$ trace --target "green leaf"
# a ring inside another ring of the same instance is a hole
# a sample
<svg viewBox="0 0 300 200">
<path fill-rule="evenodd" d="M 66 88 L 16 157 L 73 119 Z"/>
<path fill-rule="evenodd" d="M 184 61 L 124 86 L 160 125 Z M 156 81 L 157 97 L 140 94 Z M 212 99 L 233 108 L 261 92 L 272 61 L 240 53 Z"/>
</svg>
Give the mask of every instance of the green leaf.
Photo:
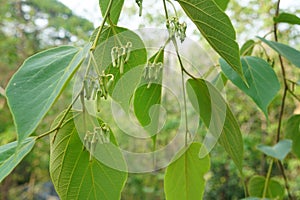
<svg viewBox="0 0 300 200">
<path fill-rule="evenodd" d="M 265 177 L 259 176 L 255 176 L 251 178 L 248 185 L 248 189 L 250 196 L 257 197 L 262 197 L 263 195 L 264 188 L 265 182 L 266 181 Z M 267 198 L 276 199 L 283 199 L 284 193 L 284 189 L 279 182 L 271 178 L 268 185 L 267 190 L 266 196 Z"/>
<path fill-rule="evenodd" d="M 295 25 L 300 25 L 300 18 L 297 16 L 293 14 L 287 13 L 280 13 L 278 17 L 274 17 L 274 22 L 279 23 L 287 23 Z"/>
<path fill-rule="evenodd" d="M 202 144 L 196 143 L 192 143 L 187 149 L 183 149 L 180 153 L 177 159 L 168 166 L 166 170 L 164 181 L 164 188 L 167 200 L 197 200 L 202 199 L 205 188 L 205 182 L 204 175 L 209 171 L 210 167 L 210 160 L 208 155 L 205 157 L 200 159 L 198 155 L 201 145 Z"/>
<path fill-rule="evenodd" d="M 214 49 L 218 52 L 220 56 L 224 58 L 230 65 L 242 78 L 244 81 L 244 77 L 240 60 L 239 47 L 236 41 L 236 34 L 234 29 L 229 18 L 216 4 L 213 0 L 177 0 L 185 12 L 188 16 L 194 23 L 206 39 Z"/>
<path fill-rule="evenodd" d="M 242 137 L 239 126 L 236 120 L 229 107 L 226 103 L 219 91 L 210 83 L 202 79 L 194 80 L 190 78 L 187 82 L 187 92 L 190 100 L 192 104 L 195 109 L 199 114 L 206 127 L 209 127 L 209 130 L 218 141 L 224 148 L 229 155 L 233 160 L 237 167 L 242 174 L 243 150 L 243 144 Z M 220 134 L 217 132 L 221 132 Z"/>
<path fill-rule="evenodd" d="M 217 5 L 224 11 L 225 11 L 227 7 L 229 2 L 231 1 L 229 0 L 214 0 Z"/>
<path fill-rule="evenodd" d="M 62 200 L 71 199 L 105 199 L 109 200 L 120 199 L 121 192 L 127 178 L 127 173 L 109 167 L 93 157 L 90 161 L 90 154 L 84 146 L 81 137 L 84 137 L 84 133 L 78 132 L 75 121 L 70 114 L 67 116 L 68 120 L 64 124 L 64 125 L 50 141 L 50 175 L 56 190 Z M 113 136 L 111 131 L 110 138 L 110 143 L 97 144 L 95 151 L 106 149 L 102 147 L 108 145 L 113 145 L 114 141 Z M 108 156 L 112 162 L 117 158 L 108 151 Z M 77 123 L 82 122 L 83 115 L 81 114 L 74 118 L 81 118 Z"/>
<path fill-rule="evenodd" d="M 4 178 L 12 172 L 12 171 L 21 161 L 32 149 L 34 146 L 35 142 L 35 138 L 34 137 L 30 137 L 26 139 L 20 144 L 19 145 L 17 141 L 1 146 L 0 147 L 0 182 L 2 182 Z"/>
<path fill-rule="evenodd" d="M 112 6 L 110 11 L 110 15 L 109 16 L 112 22 L 116 25 L 118 22 L 120 14 L 121 13 L 124 2 L 124 0 L 113 0 Z M 108 7 L 109 3 L 111 0 L 99 0 L 99 4 L 102 15 L 104 17 L 105 14 Z"/>
<path fill-rule="evenodd" d="M 300 61 L 299 59 L 300 55 L 300 51 L 297 50 L 287 45 L 280 43 L 272 41 L 270 41 L 260 37 L 257 37 L 269 46 L 278 53 L 284 57 L 297 67 L 300 68 Z"/>
<path fill-rule="evenodd" d="M 158 76 L 157 80 L 156 80 L 148 86 L 148 82 L 143 77 L 138 87 L 135 92 L 133 106 L 134 104 L 134 111 L 137 118 L 142 126 L 145 127 L 148 132 L 152 135 L 156 134 L 158 130 L 159 116 L 160 111 L 159 106 L 161 102 L 162 88 L 162 71 Z M 164 59 L 164 50 L 160 50 L 149 59 L 149 64 L 154 62 L 159 63 L 159 62 L 163 63 Z"/>
<path fill-rule="evenodd" d="M 47 50 L 32 56 L 25 61 L 18 71 L 14 74 L 7 87 L 6 93 L 9 106 L 13 115 L 18 135 L 18 140 L 22 141 L 32 133 L 59 96 L 63 89 L 85 58 L 90 48 L 90 43 L 81 50 L 75 47 L 69 46 L 63 46 Z"/>
<path fill-rule="evenodd" d="M 300 143 L 300 115 L 295 115 L 290 118 L 289 119 L 286 125 L 285 131 L 286 137 L 287 138 L 292 140 L 293 141 L 292 148 L 293 153 L 299 158 L 300 158 L 300 147 L 299 149 Z"/>
<path fill-rule="evenodd" d="M 254 48 L 255 42 L 254 40 L 247 40 L 243 45 L 240 50 L 240 54 L 243 56 L 251 56 L 252 53 Z"/>
<path fill-rule="evenodd" d="M 287 139 L 279 141 L 276 145 L 272 146 L 263 145 L 261 144 L 257 145 L 257 149 L 265 154 L 269 156 L 280 160 L 283 161 L 284 159 L 291 150 L 292 148 L 292 141 Z"/>
<path fill-rule="evenodd" d="M 267 62 L 260 58 L 256 57 L 243 57 L 241 60 L 245 77 L 249 86 L 247 86 L 234 70 L 233 71 L 227 63 L 222 58 L 220 61 L 221 68 L 224 73 L 236 86 L 253 99 L 253 100 L 264 113 L 266 117 L 268 117 L 268 113 L 267 109 L 270 103 L 274 98 L 280 89 L 280 85 L 277 76 L 272 68 Z"/>
<path fill-rule="evenodd" d="M 130 102 L 129 102 L 136 87 L 140 81 L 140 78 L 142 74 L 144 65 L 147 63 L 147 54 L 144 43 L 139 36 L 135 33 L 127 29 L 119 27 L 109 27 L 102 32 L 94 54 L 97 63 L 100 71 L 104 70 L 108 74 L 114 74 L 114 81 L 109 89 L 109 93 L 115 101 L 119 102 L 126 112 L 129 106 Z M 118 47 L 125 46 L 128 42 L 132 42 L 132 47 L 129 59 L 124 65 L 124 70 L 123 74 L 120 74 L 120 69 L 112 66 L 111 51 L 113 47 Z M 126 74 L 132 70 L 133 71 L 130 75 Z M 116 83 L 118 86 L 116 91 L 115 89 Z M 125 80 L 121 78 L 125 76 Z"/>
</svg>

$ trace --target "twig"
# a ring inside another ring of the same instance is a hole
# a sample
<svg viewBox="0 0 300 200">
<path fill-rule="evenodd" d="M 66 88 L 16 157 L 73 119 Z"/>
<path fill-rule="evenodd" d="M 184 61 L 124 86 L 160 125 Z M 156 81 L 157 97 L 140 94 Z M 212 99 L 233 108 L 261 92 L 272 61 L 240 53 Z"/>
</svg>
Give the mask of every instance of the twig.
<svg viewBox="0 0 300 200">
<path fill-rule="evenodd" d="M 281 127 L 283 116 L 284 111 L 285 107 L 286 95 L 287 97 L 288 86 L 286 76 L 285 67 L 283 61 L 283 60 L 280 54 L 278 54 L 279 58 L 282 75 L 284 85 L 284 89 L 282 98 L 279 116 L 278 123 L 276 141 L 278 143 L 280 141 Z M 289 199 L 292 200 L 293 198 L 291 194 L 289 189 L 288 182 L 287 178 L 285 174 L 285 170 L 283 165 L 281 161 L 278 161 L 279 167 L 280 170 L 285 182 L 285 186 L 288 194 Z M 274 38 L 277 43 L 278 41 L 278 36 L 277 34 L 278 26 L 277 22 L 274 22 Z M 280 0 L 278 0 L 275 14 L 275 18 L 279 16 L 280 4 Z"/>
<path fill-rule="evenodd" d="M 6 97 L 5 91 L 4 88 L 3 89 L 0 85 L 0 94 L 5 97 Z"/>
</svg>

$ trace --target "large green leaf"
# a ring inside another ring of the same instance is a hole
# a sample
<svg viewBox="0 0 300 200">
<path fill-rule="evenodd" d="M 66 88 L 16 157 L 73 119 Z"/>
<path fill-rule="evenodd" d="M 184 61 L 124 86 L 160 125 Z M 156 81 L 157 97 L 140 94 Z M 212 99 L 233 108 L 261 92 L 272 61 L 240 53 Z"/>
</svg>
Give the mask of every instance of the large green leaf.
<svg viewBox="0 0 300 200">
<path fill-rule="evenodd" d="M 262 197 L 263 195 L 264 188 L 266 179 L 264 178 L 266 177 L 259 176 L 255 176 L 251 178 L 248 185 L 248 191 L 250 195 L 250 196 L 257 197 Z M 273 179 L 270 179 L 267 189 L 266 196 L 265 196 L 266 198 L 277 199 L 283 199 L 284 193 L 284 189 L 281 185 L 280 183 Z"/>
<path fill-rule="evenodd" d="M 274 22 L 279 23 L 287 23 L 295 25 L 295 24 L 300 25 L 300 18 L 297 16 L 293 14 L 287 13 L 280 13 L 279 16 L 274 18 Z"/>
<path fill-rule="evenodd" d="M 253 100 L 264 113 L 268 117 L 267 107 L 278 92 L 280 88 L 280 85 L 277 76 L 272 68 L 267 62 L 260 58 L 256 57 L 243 57 L 241 60 L 245 77 L 249 86 L 246 85 L 236 72 L 232 70 L 225 60 L 220 59 L 220 63 L 222 70 L 227 77 L 239 88 L 245 93 L 253 99 Z"/>
<path fill-rule="evenodd" d="M 167 167 L 165 175 L 164 184 L 164 188 L 167 200 L 198 200 L 202 199 L 205 188 L 205 182 L 204 175 L 209 171 L 210 167 L 210 160 L 208 155 L 205 157 L 200 159 L 198 155 L 200 150 L 201 144 L 197 143 L 192 143 L 188 148 L 183 150 L 184 152 L 181 151 L 177 159 Z"/>
<path fill-rule="evenodd" d="M 63 46 L 47 50 L 37 54 L 27 59 L 20 68 L 14 75 L 7 86 L 6 94 L 8 99 L 8 104 L 13 115 L 18 135 L 18 140 L 22 141 L 32 133 L 58 97 L 63 89 L 86 56 L 90 48 L 90 43 L 82 49 L 70 46 Z"/>
<path fill-rule="evenodd" d="M 142 126 L 147 128 L 146 129 L 151 135 L 156 133 L 158 128 L 159 116 L 159 111 L 160 111 L 159 107 L 154 105 L 158 105 L 161 103 L 162 85 L 162 69 L 157 76 L 157 80 L 153 81 L 150 86 L 148 83 L 149 81 L 142 78 L 141 82 L 135 92 L 133 106 L 134 104 L 134 111 L 137 118 Z M 149 63 L 153 63 L 156 58 L 156 63 L 163 63 L 164 59 L 164 50 L 160 50 L 149 59 Z"/>
<path fill-rule="evenodd" d="M 240 60 L 239 47 L 236 41 L 236 34 L 234 29 L 229 18 L 217 5 L 213 0 L 178 0 L 178 1 L 185 12 L 189 17 L 195 24 L 202 34 L 214 49 L 218 52 L 220 56 L 224 58 L 230 65 L 243 79 L 244 77 Z"/>
<path fill-rule="evenodd" d="M 124 0 L 112 0 L 113 2 L 112 5 L 109 16 L 112 22 L 116 25 L 118 22 L 119 18 L 124 2 Z M 105 14 L 108 7 L 109 3 L 111 0 L 103 0 L 99 0 L 99 4 L 102 15 L 104 17 Z"/>
<path fill-rule="evenodd" d="M 190 78 L 187 83 L 187 92 L 190 100 L 193 106 L 199 114 L 206 127 L 209 127 L 209 130 L 215 138 L 224 148 L 233 160 L 237 167 L 242 173 L 243 151 L 243 144 L 242 137 L 239 126 L 236 120 L 229 107 L 226 103 L 219 91 L 210 83 L 202 79 L 195 80 Z"/>
<path fill-rule="evenodd" d="M 9 175 L 12 171 L 21 161 L 32 149 L 34 146 L 35 142 L 35 138 L 34 137 L 30 137 L 21 142 L 23 143 L 19 144 L 19 146 L 17 141 L 1 146 L 0 147 L 0 182 L 8 175 Z"/>
<path fill-rule="evenodd" d="M 292 148 L 293 153 L 299 158 L 300 158 L 300 122 L 300 115 L 295 115 L 290 118 L 289 119 L 286 125 L 285 131 L 286 137 L 287 138 L 291 139 L 293 141 Z"/>
<path fill-rule="evenodd" d="M 257 149 L 264 153 L 265 154 L 274 158 L 278 159 L 282 161 L 291 150 L 292 146 L 292 141 L 290 140 L 285 139 L 280 141 L 275 145 L 271 147 L 272 146 L 263 145 L 261 144 L 257 146 Z"/>
<path fill-rule="evenodd" d="M 297 67 L 300 68 L 300 58 L 299 60 L 300 55 L 300 51 L 297 50 L 289 46 L 278 42 L 270 41 L 260 37 L 257 37 L 269 46 L 274 50 L 284 57 Z"/>
<path fill-rule="evenodd" d="M 114 75 L 114 81 L 109 90 L 110 95 L 127 111 L 130 103 L 130 100 L 138 83 L 140 82 L 140 78 L 142 74 L 144 66 L 147 62 L 147 53 L 143 42 L 139 36 L 135 33 L 127 29 L 119 27 L 109 27 L 103 31 L 100 38 L 95 51 L 94 55 L 100 71 L 105 70 L 106 73 Z M 111 51 L 113 47 L 118 47 L 125 46 L 128 42 L 132 42 L 132 47 L 129 59 L 124 65 L 124 70 L 123 74 L 120 73 L 120 69 L 112 66 Z M 127 73 L 132 70 L 135 71 L 129 75 L 125 73 Z M 117 89 L 118 90 L 114 91 L 117 83 Z M 125 79 L 120 79 L 125 76 Z"/>
<path fill-rule="evenodd" d="M 225 11 L 227 7 L 229 2 L 231 1 L 229 0 L 214 0 L 217 5 L 224 11 Z"/>
<path fill-rule="evenodd" d="M 120 199 L 121 192 L 127 178 L 127 173 L 109 167 L 92 157 L 91 161 L 89 151 L 86 150 L 80 137 L 84 137 L 84 135 L 79 136 L 79 134 L 77 130 L 73 119 L 68 116 L 67 118 L 69 118 L 55 136 L 52 137 L 50 145 L 50 173 L 52 180 L 57 192 L 62 200 L 75 199 L 105 199 L 109 200 Z M 110 144 L 97 144 L 96 148 Z M 113 135 L 110 134 L 111 141 L 113 141 Z M 110 159 L 113 160 L 115 159 L 112 155 Z M 82 117 L 82 114 L 75 117 Z M 107 151 L 109 157 L 111 155 Z"/>
</svg>

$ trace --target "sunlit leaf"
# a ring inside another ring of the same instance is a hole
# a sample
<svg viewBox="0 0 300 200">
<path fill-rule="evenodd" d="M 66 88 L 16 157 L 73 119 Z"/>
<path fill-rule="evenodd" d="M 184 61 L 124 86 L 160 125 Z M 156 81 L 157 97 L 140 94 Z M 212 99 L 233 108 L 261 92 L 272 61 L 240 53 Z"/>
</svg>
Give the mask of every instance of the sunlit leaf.
<svg viewBox="0 0 300 200">
<path fill-rule="evenodd" d="M 214 0 L 217 5 L 224 11 L 225 11 L 227 7 L 229 2 L 231 1 L 229 0 Z"/>
<path fill-rule="evenodd" d="M 300 18 L 297 16 L 293 14 L 289 13 L 280 13 L 279 16 L 274 18 L 274 22 L 279 23 L 287 23 L 295 25 L 298 24 L 296 25 L 300 25 Z"/>
<path fill-rule="evenodd" d="M 260 37 L 257 37 L 269 46 L 278 53 L 284 57 L 297 67 L 300 68 L 300 58 L 299 60 L 300 55 L 300 51 L 297 50 L 289 46 L 278 42 L 270 41 Z"/>
<path fill-rule="evenodd" d="M 174 162 L 173 162 L 167 167 L 164 182 L 164 187 L 166 198 L 168 200 L 198 200 L 202 199 L 205 188 L 205 182 L 204 175 L 209 171 L 210 167 L 210 160 L 208 155 L 200 160 L 199 156 L 198 156 L 201 144 L 197 143 L 192 143 L 188 148 L 181 151 Z"/>
<path fill-rule="evenodd" d="M 71 114 L 69 114 L 67 122 L 65 122 L 63 127 L 50 139 L 50 175 L 56 190 L 62 200 L 75 199 L 99 199 L 116 200 L 120 199 L 121 192 L 127 178 L 127 173 L 109 167 L 98 160 L 94 156 L 90 161 L 90 154 L 84 146 L 83 141 L 79 138 L 84 136 L 80 136 L 75 126 L 75 122 L 72 118 Z M 97 144 L 95 151 L 101 146 L 110 145 L 110 143 L 106 144 Z M 112 162 L 117 158 L 107 152 Z M 110 137 L 113 142 L 113 136 L 111 132 Z M 82 117 L 82 115 L 78 115 L 77 117 Z"/>
<path fill-rule="evenodd" d="M 189 98 L 192 104 L 195 109 L 200 115 L 201 120 L 203 121 L 206 127 L 209 127 L 210 131 L 217 141 L 221 144 L 232 159 L 236 165 L 238 169 L 242 172 L 243 153 L 243 144 L 242 137 L 239 126 L 236 120 L 229 107 L 226 103 L 219 91 L 210 83 L 202 79 L 195 80 L 190 78 L 187 83 L 187 90 Z M 218 135 L 219 128 L 221 133 Z"/>
<path fill-rule="evenodd" d="M 63 89 L 80 65 L 86 56 L 90 48 L 90 43 L 82 49 L 70 46 L 63 46 L 47 50 L 32 56 L 25 61 L 18 71 L 14 74 L 7 87 L 6 94 L 8 99 L 8 103 L 14 118 L 15 123 L 18 135 L 18 140 L 22 141 L 32 133 L 59 96 Z"/>
<path fill-rule="evenodd" d="M 292 141 L 286 139 L 284 140 L 279 141 L 276 145 L 272 146 L 263 145 L 261 144 L 257 146 L 257 149 L 264 153 L 265 154 L 272 157 L 280 160 L 283 161 L 283 160 L 291 150 L 292 148 Z"/>
<path fill-rule="evenodd" d="M 217 5 L 213 0 L 177 0 L 185 12 L 188 16 L 194 23 L 212 47 L 218 52 L 221 57 L 225 59 L 234 70 L 244 79 L 244 77 L 240 60 L 239 47 L 236 41 L 236 34 L 231 22 L 229 18 Z"/>
<path fill-rule="evenodd" d="M 263 193 L 266 179 L 264 178 L 266 177 L 259 176 L 255 176 L 251 178 L 248 184 L 248 191 L 250 195 L 250 196 L 257 197 L 263 197 Z M 284 193 L 284 189 L 280 183 L 275 180 L 271 178 L 268 185 L 266 195 L 265 197 L 267 198 L 276 199 L 283 199 Z"/>
<path fill-rule="evenodd" d="M 293 141 L 292 150 L 295 155 L 297 155 L 298 158 L 300 158 L 300 123 L 300 115 L 295 115 L 290 118 L 289 119 L 286 125 L 285 133 L 287 138 L 291 139 Z"/>
<path fill-rule="evenodd" d="M 112 22 L 116 25 L 118 22 L 120 14 L 121 13 L 124 2 L 124 0 L 112 0 L 113 2 L 112 5 L 109 16 Z M 103 0 L 99 0 L 99 4 L 102 15 L 104 17 L 105 14 L 108 7 L 109 3 L 111 0 Z"/>
<path fill-rule="evenodd" d="M 30 137 L 22 141 L 22 142 L 19 146 L 17 141 L 1 146 L 0 147 L 0 182 L 8 175 L 9 175 L 12 171 L 33 148 L 35 143 L 35 139 L 34 137 Z"/>
<path fill-rule="evenodd" d="M 270 103 L 274 98 L 280 89 L 280 85 L 277 76 L 272 68 L 267 62 L 260 58 L 256 57 L 243 57 L 241 60 L 245 77 L 249 86 L 246 85 L 236 72 L 232 70 L 228 64 L 222 59 L 220 59 L 220 63 L 222 70 L 227 77 L 239 88 L 250 97 L 253 99 L 253 100 L 264 113 L 267 118 L 268 114 L 267 109 Z"/>
</svg>

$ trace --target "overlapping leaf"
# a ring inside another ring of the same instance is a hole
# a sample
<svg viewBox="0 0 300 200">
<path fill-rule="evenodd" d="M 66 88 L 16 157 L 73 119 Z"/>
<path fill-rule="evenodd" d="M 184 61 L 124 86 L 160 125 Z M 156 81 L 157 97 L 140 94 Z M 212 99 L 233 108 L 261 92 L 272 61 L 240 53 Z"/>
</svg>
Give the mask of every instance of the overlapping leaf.
<svg viewBox="0 0 300 200">
<path fill-rule="evenodd" d="M 202 199 L 204 192 L 205 188 L 205 184 L 204 175 L 209 171 L 210 167 L 210 160 L 208 155 L 200 160 L 199 156 L 198 156 L 201 144 L 197 143 L 192 143 L 188 148 L 183 150 L 186 152 L 180 152 L 181 155 L 172 163 L 167 167 L 164 182 L 164 188 L 167 200 L 197 200 Z"/>
<path fill-rule="evenodd" d="M 194 23 L 206 39 L 214 49 L 218 52 L 220 56 L 224 58 L 235 71 L 244 79 L 244 77 L 240 60 L 239 47 L 236 41 L 236 36 L 235 31 L 229 18 L 217 5 L 213 0 L 177 0 L 185 12 Z"/>
<path fill-rule="evenodd" d="M 12 172 L 12 171 L 21 161 L 32 149 L 34 146 L 35 142 L 35 138 L 31 137 L 30 137 L 26 139 L 20 144 L 19 145 L 17 141 L 1 146 L 0 147 L 0 182 L 8 175 Z"/>
<path fill-rule="evenodd" d="M 202 79 L 195 80 L 190 78 L 187 83 L 187 90 L 189 98 L 192 104 L 195 109 L 199 114 L 206 127 L 212 127 L 210 131 L 211 131 L 216 140 L 221 144 L 232 159 L 240 171 L 242 173 L 243 149 L 243 144 L 242 137 L 239 126 L 235 118 L 230 109 L 217 89 L 210 83 Z M 221 133 L 218 134 L 219 129 L 221 129 Z"/>
<path fill-rule="evenodd" d="M 242 57 L 242 63 L 244 74 L 248 84 L 248 86 L 246 85 L 236 72 L 232 70 L 228 64 L 222 59 L 220 59 L 220 63 L 222 70 L 227 77 L 239 88 L 250 97 L 253 99 L 253 100 L 264 113 L 267 117 L 268 115 L 267 108 L 270 103 L 273 99 L 279 90 L 280 86 L 277 76 L 271 66 L 267 62 L 260 58 L 256 57 Z"/>
<path fill-rule="evenodd" d="M 99 199 L 116 200 L 120 199 L 121 192 L 127 177 L 127 173 L 109 167 L 93 157 L 90 161 L 90 154 L 85 148 L 74 123 L 71 114 L 66 118 L 69 118 L 62 128 L 58 132 L 54 139 L 52 138 L 53 143 L 50 143 L 50 173 L 52 180 L 57 192 L 62 200 L 75 199 Z M 110 135 L 111 141 L 114 141 L 112 133 Z M 111 157 L 109 158 L 113 160 L 117 158 Z M 97 144 L 103 146 L 108 144 Z M 76 117 L 83 117 L 80 115 Z M 110 153 L 106 156 L 112 155 Z"/>
<path fill-rule="evenodd" d="M 255 42 L 254 40 L 247 40 L 243 45 L 240 50 L 240 54 L 243 56 L 251 56 L 252 53 L 254 48 Z"/>
<path fill-rule="evenodd" d="M 300 115 L 293 115 L 288 121 L 286 125 L 285 133 L 287 138 L 291 139 L 293 141 L 292 148 L 293 153 L 299 158 L 300 158 L 300 147 L 299 149 L 300 143 Z"/>
<path fill-rule="evenodd" d="M 116 25 L 118 22 L 119 18 L 124 2 L 124 0 L 112 0 L 113 2 L 112 5 L 109 16 L 112 22 Z M 99 4 L 102 15 L 104 17 L 105 14 L 108 7 L 109 3 L 111 0 L 103 0 L 99 0 Z"/>
<path fill-rule="evenodd" d="M 263 145 L 261 144 L 257 146 L 257 149 L 264 153 L 265 154 L 272 157 L 280 160 L 283 161 L 283 160 L 291 150 L 292 148 L 292 141 L 287 139 L 279 141 L 276 145 L 272 146 Z"/>
<path fill-rule="evenodd" d="M 248 185 L 248 189 L 250 196 L 257 197 L 263 197 L 263 193 L 266 179 L 264 178 L 266 177 L 259 176 L 255 176 L 251 178 Z M 284 189 L 281 184 L 277 181 L 273 179 L 270 179 L 267 189 L 266 196 L 265 196 L 266 198 L 277 199 L 283 199 L 284 193 Z"/>
<path fill-rule="evenodd" d="M 14 118 L 15 123 L 18 135 L 18 140 L 22 141 L 32 133 L 58 97 L 74 73 L 78 68 L 86 56 L 90 47 L 90 43 L 82 49 L 70 46 L 63 46 L 47 50 L 37 54 L 27 59 L 20 68 L 14 75 L 7 86 L 6 94 L 8 99 L 8 103 Z"/>
<path fill-rule="evenodd" d="M 299 60 L 300 55 L 300 51 L 297 50 L 289 46 L 278 42 L 270 41 L 260 37 L 257 37 L 269 46 L 278 53 L 284 57 L 297 67 L 300 68 L 300 58 Z"/>
</svg>

